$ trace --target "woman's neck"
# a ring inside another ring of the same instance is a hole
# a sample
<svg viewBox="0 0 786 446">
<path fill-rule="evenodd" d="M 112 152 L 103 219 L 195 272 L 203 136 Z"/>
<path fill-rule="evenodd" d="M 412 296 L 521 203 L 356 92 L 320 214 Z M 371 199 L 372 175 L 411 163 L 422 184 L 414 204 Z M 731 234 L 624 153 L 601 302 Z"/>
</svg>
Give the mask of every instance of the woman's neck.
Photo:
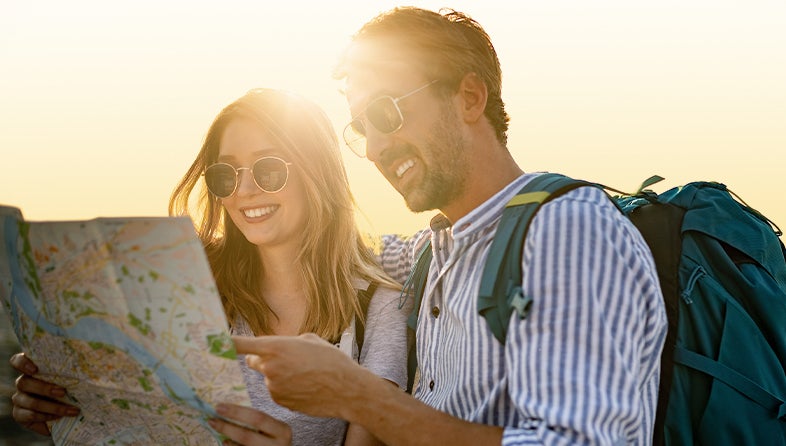
<svg viewBox="0 0 786 446">
<path fill-rule="evenodd" d="M 265 302 L 278 318 L 272 317 L 268 320 L 269 326 L 275 334 L 284 335 L 299 335 L 306 314 L 307 304 L 303 279 L 297 258 L 297 251 L 281 246 L 266 249 L 260 248 L 259 251 L 263 267 L 263 276 L 260 281 L 260 287 L 261 295 Z"/>
</svg>

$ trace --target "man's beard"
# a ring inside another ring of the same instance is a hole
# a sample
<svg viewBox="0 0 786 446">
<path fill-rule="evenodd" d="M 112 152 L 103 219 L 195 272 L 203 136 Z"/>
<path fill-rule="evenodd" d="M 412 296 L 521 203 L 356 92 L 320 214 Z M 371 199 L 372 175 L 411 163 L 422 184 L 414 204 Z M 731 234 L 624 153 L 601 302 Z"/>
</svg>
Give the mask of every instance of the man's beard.
<svg viewBox="0 0 786 446">
<path fill-rule="evenodd" d="M 419 150 L 425 163 L 423 180 L 412 190 L 404 196 L 408 208 L 415 213 L 433 209 L 442 209 L 458 198 L 465 190 L 468 170 L 467 157 L 468 144 L 461 132 L 456 113 L 450 102 L 447 100 L 441 111 L 441 116 L 432 127 L 431 136 Z"/>
</svg>

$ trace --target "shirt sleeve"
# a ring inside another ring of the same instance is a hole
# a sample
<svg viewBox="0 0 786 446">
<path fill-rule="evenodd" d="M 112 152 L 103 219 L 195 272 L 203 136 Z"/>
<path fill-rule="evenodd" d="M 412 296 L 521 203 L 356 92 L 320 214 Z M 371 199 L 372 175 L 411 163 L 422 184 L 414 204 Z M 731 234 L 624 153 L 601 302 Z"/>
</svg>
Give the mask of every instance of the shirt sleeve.
<svg viewBox="0 0 786 446">
<path fill-rule="evenodd" d="M 636 229 L 606 198 L 592 198 L 595 192 L 582 188 L 545 205 L 532 221 L 522 257 L 523 293 L 534 298 L 529 315 L 523 320 L 514 310 L 505 347 L 506 364 L 510 396 L 521 416 L 521 425 L 505 428 L 502 445 L 541 444 L 629 444 L 651 436 L 657 390 L 659 358 L 665 336 L 666 318 L 655 268 L 648 248 Z M 640 429 L 649 429 L 649 435 L 642 435 Z"/>
<path fill-rule="evenodd" d="M 419 250 L 429 239 L 431 233 L 431 229 L 423 229 L 409 237 L 405 237 L 393 234 L 383 235 L 381 240 L 382 246 L 379 261 L 384 271 L 399 283 L 404 283 L 409 275 L 415 256 Z"/>
<path fill-rule="evenodd" d="M 372 297 L 367 314 L 364 341 L 360 356 L 359 363 L 377 375 L 390 381 L 405 389 L 407 382 L 407 344 L 406 319 L 412 308 L 412 299 L 401 300 L 399 291 L 387 288 L 379 287 Z"/>
</svg>

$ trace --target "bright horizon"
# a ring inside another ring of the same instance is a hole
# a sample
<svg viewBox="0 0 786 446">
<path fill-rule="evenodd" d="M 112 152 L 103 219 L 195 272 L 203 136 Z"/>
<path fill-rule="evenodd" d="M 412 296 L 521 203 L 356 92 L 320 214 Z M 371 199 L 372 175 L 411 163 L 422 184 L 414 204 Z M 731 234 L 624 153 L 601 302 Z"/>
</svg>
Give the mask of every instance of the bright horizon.
<svg viewBox="0 0 786 446">
<path fill-rule="evenodd" d="M 331 78 L 332 67 L 352 34 L 368 19 L 399 4 L 412 4 L 434 10 L 446 5 L 467 13 L 483 25 L 495 44 L 503 69 L 503 96 L 511 119 L 508 147 L 525 171 L 553 170 L 632 192 L 646 178 L 656 173 L 667 179 L 653 188 L 659 191 L 693 180 L 716 180 L 726 184 L 751 205 L 786 229 L 786 202 L 781 191 L 786 134 L 786 2 L 771 0 L 745 3 L 698 0 L 691 2 L 564 1 L 410 2 L 375 1 L 291 2 L 231 1 L 224 2 L 174 1 L 105 2 L 88 0 L 27 2 L 1 1 L 0 10 L 0 204 L 18 206 L 28 220 L 64 220 L 119 216 L 165 216 L 169 194 L 194 158 L 215 115 L 226 105 L 254 87 L 282 88 L 305 95 L 323 107 L 339 133 L 350 116 L 338 82 Z M 371 233 L 410 233 L 424 226 L 433 212 L 414 215 L 371 164 L 343 147 L 347 170 L 361 213 L 360 226 Z"/>
</svg>

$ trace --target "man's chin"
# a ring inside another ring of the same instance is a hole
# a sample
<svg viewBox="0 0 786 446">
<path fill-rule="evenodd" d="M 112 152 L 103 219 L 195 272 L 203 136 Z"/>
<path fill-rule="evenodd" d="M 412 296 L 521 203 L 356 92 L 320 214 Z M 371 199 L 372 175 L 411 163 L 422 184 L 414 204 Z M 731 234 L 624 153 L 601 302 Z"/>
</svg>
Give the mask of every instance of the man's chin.
<svg viewBox="0 0 786 446">
<path fill-rule="evenodd" d="M 446 201 L 446 196 L 437 189 L 436 191 L 431 181 L 424 180 L 419 182 L 411 181 L 397 184 L 396 188 L 399 193 L 404 199 L 409 210 L 416 213 L 439 209 Z"/>
<path fill-rule="evenodd" d="M 432 200 L 417 191 L 414 191 L 407 194 L 401 193 L 409 210 L 416 213 L 437 209 Z"/>
</svg>

